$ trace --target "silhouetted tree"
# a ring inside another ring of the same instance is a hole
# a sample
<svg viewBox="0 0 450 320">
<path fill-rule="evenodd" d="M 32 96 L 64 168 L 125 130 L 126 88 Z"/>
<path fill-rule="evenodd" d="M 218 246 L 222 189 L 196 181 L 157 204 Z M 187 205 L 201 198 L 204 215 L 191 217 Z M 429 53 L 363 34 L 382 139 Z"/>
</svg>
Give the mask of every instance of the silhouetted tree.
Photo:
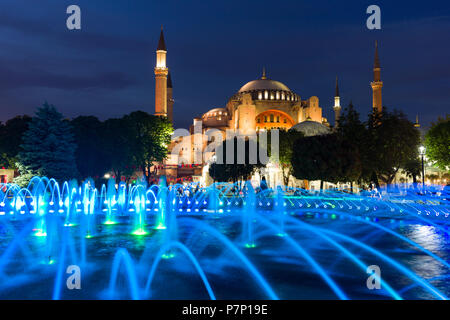
<svg viewBox="0 0 450 320">
<path fill-rule="evenodd" d="M 351 102 L 341 113 L 336 131 L 350 153 L 357 154 L 355 161 L 359 161 L 360 165 L 352 166 L 358 170 L 350 175 L 356 181 L 370 181 L 375 168 L 374 167 L 374 160 L 372 156 L 374 151 L 370 135 L 367 128 L 366 124 L 360 120 L 360 116 Z M 347 180 L 352 182 L 353 180 Z"/>
<path fill-rule="evenodd" d="M 239 147 L 238 139 L 236 137 L 231 141 L 225 141 L 216 149 L 216 158 L 222 154 L 221 162 L 218 158 L 215 163 L 212 163 L 209 169 L 209 174 L 214 180 L 226 182 L 230 181 L 235 183 L 240 180 L 248 180 L 256 169 L 261 167 L 262 165 L 259 155 L 267 150 L 259 150 L 260 147 L 258 142 L 247 139 L 244 142 L 244 154 L 240 153 L 243 151 Z M 227 163 L 227 142 L 232 143 L 234 148 L 232 163 Z M 238 163 L 238 159 L 243 159 L 242 163 Z M 255 148 L 251 147 L 252 142 L 255 144 Z"/>
<path fill-rule="evenodd" d="M 129 138 L 132 135 L 128 132 L 129 128 L 123 118 L 119 119 L 109 119 L 104 122 L 103 127 L 103 132 L 102 136 L 104 147 L 104 151 L 106 156 L 109 161 L 109 166 L 115 177 L 117 183 L 120 182 L 122 176 L 128 180 L 136 170 L 133 166 L 133 162 L 132 147 Z"/>
<path fill-rule="evenodd" d="M 369 116 L 368 127 L 370 138 L 368 142 L 373 148 L 370 154 L 377 177 L 387 184 L 391 184 L 398 171 L 409 161 L 418 157 L 418 149 L 420 142 L 420 132 L 415 128 L 413 123 L 409 121 L 403 113 L 395 110 L 390 113 L 384 106 L 382 114 Z"/>
<path fill-rule="evenodd" d="M 31 117 L 27 115 L 17 116 L 7 121 L 4 125 L 2 123 L 0 126 L 0 166 L 16 169 L 17 156 L 20 150 L 20 146 L 22 143 L 22 137 L 24 133 L 28 128 L 29 124 L 31 120 Z"/>
<path fill-rule="evenodd" d="M 335 183 L 340 182 L 349 182 L 353 181 L 359 177 L 361 172 L 361 164 L 359 160 L 359 155 L 356 149 L 352 148 L 337 134 L 328 134 L 301 138 L 295 141 L 293 152 L 292 163 L 294 175 L 297 179 L 314 180 L 321 180 L 321 189 L 323 189 L 323 182 L 326 181 Z"/>
<path fill-rule="evenodd" d="M 97 118 L 93 116 L 79 116 L 71 121 L 72 126 L 77 147 L 75 154 L 77 167 L 80 174 L 80 178 L 83 179 L 90 177 L 97 181 L 101 179 L 106 172 L 110 170 L 111 166 L 110 161 L 105 150 L 105 139 L 103 123 Z"/>
<path fill-rule="evenodd" d="M 412 177 L 414 186 L 418 185 L 417 184 L 417 177 L 421 175 L 421 162 L 417 157 L 416 159 L 412 159 L 405 162 L 403 166 L 403 170 L 406 175 Z"/>
</svg>

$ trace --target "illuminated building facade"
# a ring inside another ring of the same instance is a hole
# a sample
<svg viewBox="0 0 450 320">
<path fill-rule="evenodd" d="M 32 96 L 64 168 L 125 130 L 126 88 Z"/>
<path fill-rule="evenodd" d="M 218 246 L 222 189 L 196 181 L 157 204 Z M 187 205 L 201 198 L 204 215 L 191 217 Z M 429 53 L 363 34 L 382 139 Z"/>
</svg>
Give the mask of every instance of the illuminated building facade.
<svg viewBox="0 0 450 320">
<path fill-rule="evenodd" d="M 211 181 L 207 171 L 215 153 L 207 149 L 211 141 L 206 138 L 204 134 L 210 129 L 214 129 L 221 134 L 223 140 L 228 129 L 243 135 L 264 130 L 279 129 L 289 130 L 293 129 L 303 132 L 305 136 L 327 134 L 331 132 L 331 126 L 323 115 L 318 96 L 314 96 L 304 99 L 282 82 L 268 78 L 264 68 L 261 77 L 246 83 L 235 93 L 229 98 L 224 107 L 213 108 L 202 115 L 193 119 L 193 123 L 183 136 L 190 137 L 174 139 L 170 147 L 170 154 L 164 163 L 158 165 L 158 174 L 167 176 L 169 181 L 175 182 L 190 181 L 198 181 L 208 185 Z M 172 94 L 172 83 L 166 62 L 167 52 L 162 29 L 156 52 L 155 83 L 155 115 L 166 116 L 172 121 L 174 100 Z M 381 89 L 383 85 L 381 78 L 381 71 L 378 53 L 378 43 L 375 47 L 374 71 L 374 80 L 371 84 L 373 96 L 373 109 L 376 113 L 382 111 Z M 282 175 L 275 164 L 269 164 L 266 178 L 272 187 L 282 182 Z M 337 126 L 341 111 L 338 81 L 336 76 L 334 102 L 333 109 L 335 117 L 334 121 Z"/>
</svg>

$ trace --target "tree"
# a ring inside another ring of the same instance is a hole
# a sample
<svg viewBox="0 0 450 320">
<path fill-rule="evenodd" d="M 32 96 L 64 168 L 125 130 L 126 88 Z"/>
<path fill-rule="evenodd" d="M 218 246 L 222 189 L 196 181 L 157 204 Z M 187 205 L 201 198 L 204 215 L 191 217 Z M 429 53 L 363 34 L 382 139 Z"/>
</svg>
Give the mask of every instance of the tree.
<svg viewBox="0 0 450 320">
<path fill-rule="evenodd" d="M 415 128 L 413 123 L 409 121 L 403 113 L 395 110 L 390 113 L 384 106 L 382 114 L 369 115 L 368 127 L 370 138 L 370 142 L 373 148 L 369 155 L 373 158 L 374 168 L 378 178 L 379 178 L 388 185 L 391 184 L 395 176 L 400 169 L 404 167 L 406 163 L 412 159 L 417 159 L 418 155 L 418 149 L 420 141 L 420 132 Z"/>
<path fill-rule="evenodd" d="M 103 177 L 104 174 L 111 168 L 111 164 L 109 158 L 106 153 L 103 130 L 103 123 L 97 118 L 93 116 L 79 116 L 71 121 L 72 126 L 77 147 L 75 154 L 77 167 L 81 178 L 84 179 L 90 177 L 96 180 Z"/>
<path fill-rule="evenodd" d="M 450 164 L 450 115 L 447 115 L 445 119 L 439 118 L 437 123 L 433 123 L 431 127 L 426 134 L 425 137 L 426 154 L 429 159 L 435 162 L 436 166 L 443 170 L 449 170 Z"/>
<path fill-rule="evenodd" d="M 412 177 L 414 186 L 416 186 L 417 182 L 417 177 L 421 175 L 421 161 L 417 158 L 413 159 L 411 159 L 405 162 L 403 166 L 403 171 L 407 176 Z"/>
<path fill-rule="evenodd" d="M 109 119 L 104 122 L 103 127 L 102 138 L 104 145 L 104 151 L 106 156 L 109 161 L 109 166 L 115 177 L 117 183 L 119 183 L 123 175 L 128 180 L 134 172 L 133 161 L 132 148 L 129 141 L 131 135 L 128 131 L 129 127 L 125 122 L 123 118 L 120 119 Z"/>
<path fill-rule="evenodd" d="M 256 141 L 253 142 L 247 138 L 244 142 L 244 155 L 240 154 L 238 139 L 236 137 L 231 141 L 225 140 L 216 150 L 216 156 L 222 155 L 222 159 L 217 160 L 213 163 L 211 165 L 209 169 L 209 174 L 214 180 L 226 182 L 231 181 L 235 183 L 240 180 L 248 180 L 254 171 L 258 168 L 263 167 L 259 156 L 264 150 L 259 150 L 260 146 Z M 233 153 L 234 157 L 232 163 L 227 163 L 227 143 L 232 143 L 234 149 Z M 243 156 L 243 163 L 239 164 L 238 159 Z M 255 143 L 256 147 L 255 149 L 251 148 L 251 143 Z M 256 150 L 256 155 L 250 153 L 255 150 Z M 255 163 L 251 163 L 252 159 L 256 159 Z"/>
<path fill-rule="evenodd" d="M 368 181 L 371 179 L 373 171 L 374 171 L 373 146 L 366 124 L 361 121 L 359 113 L 356 110 L 351 102 L 342 112 L 338 121 L 338 126 L 335 133 L 337 133 L 349 152 L 356 154 L 355 159 L 355 164 L 353 168 L 358 171 L 352 173 L 348 172 L 348 178 L 353 177 L 353 180 L 347 180 L 351 182 L 354 180 L 363 181 L 361 180 Z"/>
<path fill-rule="evenodd" d="M 44 176 L 55 179 L 60 182 L 76 177 L 78 175 L 76 167 L 75 156 L 76 146 L 70 124 L 67 120 L 64 120 L 62 114 L 58 112 L 54 106 L 46 103 L 38 109 L 35 116 L 31 119 L 28 130 L 23 134 L 23 142 L 21 146 L 21 150 L 18 155 L 18 168 L 21 175 L 14 180 L 21 185 L 26 185 L 29 180 L 33 175 Z"/>
<path fill-rule="evenodd" d="M 150 180 L 150 169 L 155 162 L 161 162 L 167 157 L 168 147 L 170 143 L 173 130 L 171 123 L 167 118 L 155 116 L 142 111 L 137 111 L 118 119 L 109 119 L 104 122 L 103 127 L 103 137 L 106 155 L 110 162 L 109 164 L 118 182 L 122 176 L 128 180 L 136 171 L 141 170 L 148 184 Z"/>
<path fill-rule="evenodd" d="M 335 183 L 353 181 L 360 175 L 361 169 L 361 164 L 359 160 L 359 156 L 356 150 L 351 148 L 338 134 L 330 134 L 326 135 L 321 135 L 302 138 L 297 140 L 294 144 L 292 162 L 294 176 L 298 179 L 313 180 L 321 180 L 321 189 L 323 189 L 323 182 L 327 181 Z"/>
<path fill-rule="evenodd" d="M 137 111 L 125 116 L 123 120 L 127 129 L 126 131 L 133 161 L 133 165 L 141 170 L 148 184 L 150 182 L 151 168 L 155 162 L 161 162 L 167 157 L 168 147 L 171 141 L 171 136 L 173 132 L 173 128 L 171 123 L 167 118 L 151 115 L 142 111 Z"/>
<path fill-rule="evenodd" d="M 5 167 L 16 169 L 17 156 L 20 150 L 20 146 L 22 143 L 22 137 L 24 133 L 28 128 L 28 126 L 31 120 L 31 117 L 27 115 L 17 116 L 7 121 L 4 125 L 0 125 L 0 166 Z"/>
<path fill-rule="evenodd" d="M 296 130 L 291 130 L 287 131 L 283 130 L 279 130 L 278 153 L 278 163 L 281 169 L 284 185 L 288 186 L 290 177 L 293 173 L 292 160 L 293 152 L 293 148 L 295 141 L 303 137 L 303 133 Z M 273 131 L 269 131 L 268 134 L 267 141 L 269 154 L 271 150 L 271 144 L 272 140 L 271 133 Z"/>
</svg>

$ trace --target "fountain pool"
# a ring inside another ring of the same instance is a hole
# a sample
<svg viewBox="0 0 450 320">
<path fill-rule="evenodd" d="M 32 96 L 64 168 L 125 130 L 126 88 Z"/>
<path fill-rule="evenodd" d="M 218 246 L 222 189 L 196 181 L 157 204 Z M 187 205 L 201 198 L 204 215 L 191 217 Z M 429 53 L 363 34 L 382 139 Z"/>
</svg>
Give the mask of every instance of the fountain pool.
<svg viewBox="0 0 450 320">
<path fill-rule="evenodd" d="M 294 188 L 255 190 L 249 182 L 239 191 L 237 185 L 223 183 L 200 189 L 195 184 L 167 186 L 164 180 L 152 186 L 116 184 L 112 180 L 97 190 L 89 180 L 80 185 L 70 181 L 59 185 L 55 180 L 35 177 L 26 189 L 10 184 L 2 185 L 0 196 L 0 299 L 446 299 L 450 294 L 449 202 L 440 190 L 423 194 L 407 186 L 396 186 L 395 192 L 352 194 L 344 191 L 328 190 L 316 193 Z M 374 265 L 380 268 L 381 289 L 369 289 L 367 268 Z M 80 271 L 80 288 L 70 289 L 67 283 L 71 276 L 69 266 L 78 266 Z"/>
</svg>

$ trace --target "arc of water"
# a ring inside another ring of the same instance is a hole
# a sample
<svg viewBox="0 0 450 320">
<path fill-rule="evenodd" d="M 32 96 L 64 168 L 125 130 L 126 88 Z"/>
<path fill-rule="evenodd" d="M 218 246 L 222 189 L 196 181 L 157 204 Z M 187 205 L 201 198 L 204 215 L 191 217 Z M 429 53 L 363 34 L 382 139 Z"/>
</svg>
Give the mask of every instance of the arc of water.
<svg viewBox="0 0 450 320">
<path fill-rule="evenodd" d="M 364 219 L 362 219 L 357 221 L 370 225 L 374 227 L 382 230 L 412 245 L 441 263 L 450 269 L 450 264 L 435 254 L 419 245 L 419 244 L 411 240 L 406 237 L 399 234 L 390 229 L 383 226 Z M 339 211 L 333 211 L 342 215 L 349 216 L 347 213 Z M 325 211 L 323 210 L 316 210 L 319 211 Z"/>
<path fill-rule="evenodd" d="M 405 267 L 391 258 L 375 249 L 351 237 L 329 230 L 318 227 L 315 227 L 319 230 L 325 233 L 327 233 L 347 241 L 357 246 L 361 247 L 384 260 L 392 265 L 401 271 L 410 278 L 417 282 L 428 291 L 438 298 L 444 300 L 449 299 L 445 295 L 436 288 L 428 283 L 428 282 L 421 278 Z"/>
<path fill-rule="evenodd" d="M 14 238 L 7 248 L 0 257 L 0 273 L 1 275 L 5 266 L 9 261 L 17 246 L 19 246 L 21 250 L 25 253 L 26 248 L 23 247 L 23 242 L 22 242 L 26 237 L 32 230 L 32 226 L 34 225 L 34 221 L 30 221 Z M 26 253 L 25 256 L 27 256 Z"/>
<path fill-rule="evenodd" d="M 116 253 L 113 262 L 108 291 L 109 291 L 110 297 L 112 297 L 115 290 L 115 286 L 117 278 L 120 265 L 123 260 L 124 265 L 125 265 L 128 283 L 130 287 L 131 295 L 133 300 L 139 300 L 140 298 L 139 293 L 139 289 L 136 275 L 132 260 L 127 250 L 121 247 Z"/>
<path fill-rule="evenodd" d="M 417 214 L 414 214 L 408 210 L 404 210 L 404 212 L 411 216 L 423 221 L 431 225 L 432 225 L 443 232 L 449 235 L 450 235 L 450 231 L 435 223 Z"/>
<path fill-rule="evenodd" d="M 158 266 L 162 258 L 163 254 L 172 248 L 177 248 L 183 251 L 187 256 L 194 266 L 196 270 L 201 278 L 211 300 L 217 300 L 207 278 L 205 274 L 198 261 L 192 253 L 186 246 L 181 243 L 177 241 L 171 241 L 162 247 L 157 253 L 156 258 L 152 265 L 151 270 L 148 277 L 144 291 L 147 296 L 148 294 Z"/>
<path fill-rule="evenodd" d="M 368 265 L 361 260 L 348 250 L 332 239 L 308 224 L 301 221 L 303 227 L 313 232 L 325 240 L 347 256 L 350 259 L 364 272 L 366 272 Z M 394 299 L 398 300 L 402 300 L 401 296 L 385 281 L 383 281 L 383 284 L 386 289 L 391 295 Z M 380 281 L 381 281 L 376 274 L 375 273 L 375 277 Z"/>
<path fill-rule="evenodd" d="M 338 286 L 334 281 L 315 260 L 312 256 L 307 253 L 303 248 L 288 235 L 282 238 L 286 241 L 300 253 L 305 259 L 322 278 L 325 282 L 341 300 L 348 300 L 348 298 L 342 290 Z M 259 222 L 265 225 L 276 232 L 276 233 L 280 233 L 280 228 L 275 225 L 260 215 L 258 221 Z"/>
<path fill-rule="evenodd" d="M 63 271 L 64 273 L 65 260 L 67 244 L 67 229 L 62 229 L 65 230 L 65 231 L 63 235 L 63 241 L 62 243 L 60 257 L 58 262 L 59 264 L 55 278 L 53 293 L 52 299 L 55 300 L 59 300 L 61 295 L 62 283 Z"/>
<path fill-rule="evenodd" d="M 429 282 L 446 279 L 449 279 L 450 277 L 450 275 L 442 275 L 438 276 L 428 279 Z M 400 292 L 404 293 L 419 285 L 417 283 L 413 283 L 409 285 L 400 290 Z"/>
<path fill-rule="evenodd" d="M 270 299 L 275 300 L 279 299 L 273 290 L 267 282 L 258 271 L 256 268 L 240 250 L 225 236 L 216 230 L 212 227 L 205 223 L 196 219 L 190 218 L 180 218 L 179 221 L 180 223 L 185 222 L 193 224 L 206 231 L 212 235 L 224 244 L 241 260 L 258 283 L 263 289 L 269 297 Z"/>
</svg>

